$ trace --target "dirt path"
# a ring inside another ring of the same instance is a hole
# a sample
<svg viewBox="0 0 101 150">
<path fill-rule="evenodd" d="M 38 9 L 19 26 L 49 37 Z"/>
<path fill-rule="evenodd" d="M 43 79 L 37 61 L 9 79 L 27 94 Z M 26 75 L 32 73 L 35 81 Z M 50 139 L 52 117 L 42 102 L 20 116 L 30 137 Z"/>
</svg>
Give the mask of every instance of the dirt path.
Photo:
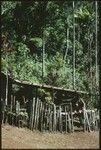
<svg viewBox="0 0 101 150">
<path fill-rule="evenodd" d="M 14 127 L 8 125 L 4 125 L 2 128 L 2 148 L 8 148 L 15 149 L 13 148 L 20 149 L 22 148 L 27 149 L 31 148 L 34 149 L 41 148 L 45 149 L 52 148 L 50 149 L 55 148 L 59 149 L 64 148 L 84 148 L 95 148 L 95 149 L 99 148 L 99 133 L 97 132 L 90 132 L 92 133 L 85 132 L 87 133 L 81 132 L 69 133 L 65 134 L 57 133 L 41 133 L 37 131 L 33 131 L 33 132 L 29 130 L 24 128 L 20 128 Z"/>
</svg>

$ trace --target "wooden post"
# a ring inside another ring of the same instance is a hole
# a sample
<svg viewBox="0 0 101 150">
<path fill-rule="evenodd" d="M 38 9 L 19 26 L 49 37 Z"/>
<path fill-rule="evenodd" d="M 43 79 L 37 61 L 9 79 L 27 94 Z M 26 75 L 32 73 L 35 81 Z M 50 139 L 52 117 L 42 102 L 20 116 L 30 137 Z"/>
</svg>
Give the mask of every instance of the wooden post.
<svg viewBox="0 0 101 150">
<path fill-rule="evenodd" d="M 44 104 L 42 104 L 41 117 L 41 131 L 43 131 L 43 118 L 44 108 Z"/>
<path fill-rule="evenodd" d="M 14 103 L 14 107 L 16 105 L 15 98 L 15 96 L 13 96 Z"/>
<path fill-rule="evenodd" d="M 68 123 L 69 131 L 70 133 L 72 129 L 71 126 L 71 120 L 69 112 L 67 115 L 68 115 Z"/>
<path fill-rule="evenodd" d="M 62 117 L 61 110 L 61 106 L 59 106 L 59 129 L 61 133 L 62 131 Z"/>
<path fill-rule="evenodd" d="M 39 123 L 39 112 L 40 104 L 40 100 L 38 99 L 37 112 L 37 118 L 36 125 L 36 129 L 38 129 Z"/>
<path fill-rule="evenodd" d="M 6 94 L 5 103 L 7 107 L 8 101 L 8 71 L 6 71 L 6 81 L 7 79 L 6 84 Z"/>
<path fill-rule="evenodd" d="M 73 133 L 74 131 L 73 118 L 72 107 L 72 103 L 70 101 L 70 108 L 71 120 L 71 125 L 72 129 L 71 129 Z"/>
<path fill-rule="evenodd" d="M 53 108 L 53 131 L 56 131 L 56 107 L 54 103 Z"/>
<path fill-rule="evenodd" d="M 49 120 L 48 113 L 48 105 L 47 103 L 46 112 L 46 131 L 48 128 L 48 118 Z"/>
<path fill-rule="evenodd" d="M 50 105 L 49 108 L 49 131 L 51 131 L 50 120 Z"/>
<path fill-rule="evenodd" d="M 35 105 L 35 98 L 33 98 L 32 107 L 32 113 L 31 126 L 31 130 L 33 130 L 34 117 Z"/>
<path fill-rule="evenodd" d="M 17 100 L 16 102 L 16 113 L 19 114 L 20 110 L 20 104 Z"/>
<path fill-rule="evenodd" d="M 36 86 L 35 91 L 36 89 L 35 96 L 35 113 L 34 124 L 34 128 L 36 128 L 36 124 L 37 116 L 37 107 L 38 103 L 37 94 L 38 88 Z"/>
<path fill-rule="evenodd" d="M 12 109 L 13 101 L 13 95 L 11 95 L 11 105 L 10 109 L 11 107 L 11 111 L 12 113 Z"/>
<path fill-rule="evenodd" d="M 51 133 L 53 131 L 52 126 L 52 112 L 51 110 L 50 117 L 50 123 Z"/>
<path fill-rule="evenodd" d="M 84 127 L 84 133 L 86 130 L 86 121 L 85 108 L 85 103 L 84 105 L 83 111 L 84 123 L 83 121 Z"/>
<path fill-rule="evenodd" d="M 52 114 L 51 105 L 49 111 L 50 111 L 49 124 L 49 130 L 51 133 L 52 129 Z"/>
<path fill-rule="evenodd" d="M 65 122 L 66 120 L 65 124 L 66 128 L 65 127 L 66 131 L 65 131 L 67 134 L 67 114 L 66 105 L 65 108 L 65 120 L 66 118 Z"/>
<path fill-rule="evenodd" d="M 47 107 L 45 103 L 45 108 L 44 112 L 45 110 L 44 116 L 44 120 L 45 118 L 44 123 L 44 128 L 46 131 L 47 121 L 47 117 L 46 113 L 47 111 Z"/>
<path fill-rule="evenodd" d="M 40 121 L 40 132 L 41 130 L 41 125 L 42 113 L 42 103 L 40 99 L 40 115 L 39 119 L 40 117 L 39 123 Z"/>
<path fill-rule="evenodd" d="M 92 130 L 95 130 L 95 110 L 92 110 L 92 117 L 91 115 L 92 119 Z"/>
<path fill-rule="evenodd" d="M 5 113 L 5 102 L 1 97 L 1 107 L 2 119 L 1 117 L 2 121 L 1 119 L 3 125 L 4 121 Z"/>
<path fill-rule="evenodd" d="M 89 120 L 87 112 L 87 109 L 85 112 L 87 123 L 88 129 L 90 133 L 91 130 Z"/>
<path fill-rule="evenodd" d="M 25 96 L 23 96 L 24 105 L 25 107 L 25 100 L 26 102 Z"/>
<path fill-rule="evenodd" d="M 34 124 L 34 128 L 36 128 L 36 124 L 37 112 L 37 108 L 38 100 L 36 98 L 36 100 L 35 104 L 36 102 L 35 107 L 35 115 Z"/>
<path fill-rule="evenodd" d="M 20 112 L 20 104 L 17 100 L 16 102 L 16 114 L 17 116 Z M 19 125 L 19 118 L 16 118 L 16 125 L 18 120 L 18 127 Z"/>
<path fill-rule="evenodd" d="M 60 115 L 59 107 L 57 107 L 57 132 L 59 129 L 60 124 L 59 126 L 60 120 L 59 121 L 60 117 L 59 119 Z"/>
<path fill-rule="evenodd" d="M 48 103 L 47 110 L 47 127 L 49 131 L 49 105 Z"/>
</svg>

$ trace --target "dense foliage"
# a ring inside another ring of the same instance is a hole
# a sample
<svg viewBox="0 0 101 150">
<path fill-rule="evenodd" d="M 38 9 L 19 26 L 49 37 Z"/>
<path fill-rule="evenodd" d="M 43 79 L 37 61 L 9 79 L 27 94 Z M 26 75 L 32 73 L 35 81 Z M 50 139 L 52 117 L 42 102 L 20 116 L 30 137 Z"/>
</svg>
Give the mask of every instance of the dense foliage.
<svg viewBox="0 0 101 150">
<path fill-rule="evenodd" d="M 30 1 L 26 2 L 22 1 L 2 1 L 1 21 L 2 25 L 1 27 L 2 31 L 2 69 L 5 73 L 7 69 L 8 71 L 14 78 L 22 80 L 27 80 L 34 83 L 44 83 L 50 85 L 58 86 L 73 89 L 73 47 L 75 42 L 75 76 L 75 90 L 90 91 L 96 92 L 96 88 L 98 91 L 98 85 L 96 85 L 95 71 L 96 67 L 95 62 L 96 47 L 95 40 L 96 36 L 95 25 L 96 18 L 95 17 L 95 2 L 83 1 L 82 2 L 78 1 L 74 3 L 74 9 L 72 0 L 68 2 L 66 1 Z M 73 31 L 75 25 L 75 35 Z M 75 36 L 75 41 L 74 41 L 73 37 Z M 74 15 L 74 20 L 72 19 Z"/>
</svg>

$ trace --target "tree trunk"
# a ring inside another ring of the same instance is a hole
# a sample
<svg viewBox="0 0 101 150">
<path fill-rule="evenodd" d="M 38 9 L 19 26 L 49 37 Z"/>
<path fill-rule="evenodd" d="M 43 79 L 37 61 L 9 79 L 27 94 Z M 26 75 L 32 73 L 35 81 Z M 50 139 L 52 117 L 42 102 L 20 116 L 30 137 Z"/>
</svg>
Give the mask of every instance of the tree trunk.
<svg viewBox="0 0 101 150">
<path fill-rule="evenodd" d="M 75 7 L 74 2 L 73 0 L 73 88 L 74 90 L 75 88 L 75 17 L 74 16 L 75 12 L 75 8 L 74 7 Z"/>
<path fill-rule="evenodd" d="M 43 41 L 42 54 L 42 79 L 44 77 L 45 69 L 45 37 L 43 32 Z"/>
<path fill-rule="evenodd" d="M 97 40 L 98 36 L 98 29 L 97 24 L 98 20 L 97 16 L 98 18 L 98 11 L 97 13 L 98 7 L 97 1 L 95 1 L 95 5 L 96 13 L 95 26 L 96 32 L 95 37 L 96 35 L 95 40 L 95 51 L 96 55 L 95 53 L 96 61 L 96 88 L 98 85 L 98 65 L 97 67 L 98 63 L 98 58 L 97 60 L 98 56 L 97 58 L 98 54 L 98 43 L 97 42 L 98 38 Z"/>
<path fill-rule="evenodd" d="M 67 27 L 66 33 L 67 31 L 66 36 L 66 50 L 64 58 L 64 63 L 66 63 L 66 59 L 68 51 L 69 45 L 68 38 L 69 40 L 69 28 Z"/>
<path fill-rule="evenodd" d="M 8 55 L 6 53 L 7 64 L 6 77 L 6 94 L 5 103 L 7 107 L 8 101 Z"/>
</svg>

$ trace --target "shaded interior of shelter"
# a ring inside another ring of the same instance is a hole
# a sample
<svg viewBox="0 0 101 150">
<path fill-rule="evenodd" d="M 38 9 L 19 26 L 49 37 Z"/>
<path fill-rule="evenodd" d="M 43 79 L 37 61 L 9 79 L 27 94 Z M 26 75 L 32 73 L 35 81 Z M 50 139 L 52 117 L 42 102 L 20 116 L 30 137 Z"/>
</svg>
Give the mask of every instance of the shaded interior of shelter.
<svg viewBox="0 0 101 150">
<path fill-rule="evenodd" d="M 53 104 L 59 105 L 67 103 L 71 101 L 71 102 L 76 103 L 79 99 L 81 93 L 79 93 L 72 91 L 67 90 L 67 91 L 60 89 L 59 90 L 57 86 L 57 89 L 53 89 L 52 87 L 40 87 L 40 85 L 31 85 L 30 83 L 30 85 L 26 83 L 26 84 L 22 82 L 20 82 L 20 83 L 16 81 L 9 76 L 8 81 L 8 106 L 11 102 L 11 95 L 15 96 L 15 101 L 18 100 L 22 106 L 24 105 L 24 101 L 28 100 L 29 101 L 33 99 L 34 98 L 38 98 L 42 101 L 44 101 L 44 97 L 42 97 L 38 96 L 38 91 L 39 89 L 43 89 L 47 92 L 50 92 L 53 100 L 51 100 L 55 103 Z M 1 73 L 1 97 L 4 101 L 6 97 L 6 81 L 7 83 L 6 75 L 3 73 Z M 14 91 L 14 89 L 15 85 L 17 89 L 18 87 L 18 90 Z"/>
</svg>

